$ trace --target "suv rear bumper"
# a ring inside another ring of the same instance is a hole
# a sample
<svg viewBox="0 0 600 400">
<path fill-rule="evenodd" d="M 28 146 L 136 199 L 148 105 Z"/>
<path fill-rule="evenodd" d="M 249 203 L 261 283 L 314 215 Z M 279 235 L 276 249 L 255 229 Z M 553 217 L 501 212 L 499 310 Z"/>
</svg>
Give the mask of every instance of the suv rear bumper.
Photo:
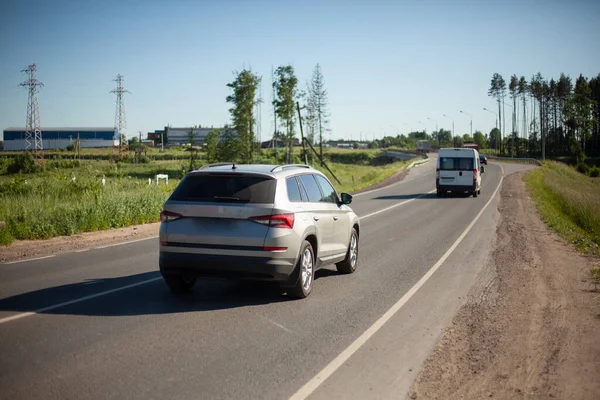
<svg viewBox="0 0 600 400">
<path fill-rule="evenodd" d="M 440 185 L 439 182 L 436 186 L 437 191 L 441 191 L 462 192 L 474 192 L 476 189 L 476 184 L 463 186 L 465 185 Z"/>
<path fill-rule="evenodd" d="M 160 271 L 163 276 L 184 274 L 204 278 L 215 278 L 231 280 L 248 280 L 277 281 L 282 282 L 287 281 L 291 278 L 296 263 L 295 259 L 264 257 L 255 257 L 190 253 L 168 252 L 160 251 L 159 260 Z"/>
</svg>

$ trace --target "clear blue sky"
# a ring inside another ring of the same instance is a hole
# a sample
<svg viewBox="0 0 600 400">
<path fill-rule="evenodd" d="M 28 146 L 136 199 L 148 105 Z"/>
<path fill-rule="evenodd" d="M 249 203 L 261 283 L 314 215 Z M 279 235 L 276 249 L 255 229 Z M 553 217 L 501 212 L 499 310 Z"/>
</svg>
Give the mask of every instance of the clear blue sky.
<svg viewBox="0 0 600 400">
<path fill-rule="evenodd" d="M 593 77 L 600 73 L 600 2 L 588 0 L 452 1 L 274 1 L 246 0 L 196 1 L 165 0 L 127 1 L 98 0 L 40 1 L 3 0 L 0 4 L 0 130 L 25 124 L 27 92 L 17 85 L 26 78 L 20 71 L 33 62 L 38 65 L 38 77 L 45 85 L 38 96 L 42 127 L 73 126 L 114 126 L 115 103 L 113 78 L 119 73 L 125 76 L 124 86 L 132 92 L 125 99 L 129 135 L 160 129 L 166 125 L 187 126 L 194 124 L 221 126 L 229 121 L 226 84 L 233 79 L 233 71 L 249 67 L 263 77 L 262 139 L 269 138 L 272 126 L 270 67 L 291 63 L 303 87 L 316 64 L 321 63 L 329 96 L 332 138 L 369 138 L 423 129 L 422 121 L 430 133 L 436 124 L 426 118 L 437 119 L 440 127 L 451 128 L 451 121 L 441 114 L 453 116 L 456 133 L 469 133 L 469 118 L 459 110 L 473 114 L 473 128 L 488 132 L 495 124 L 495 116 L 482 110 L 495 107 L 487 92 L 493 72 L 501 73 L 508 82 L 512 73 L 529 78 L 539 71 L 546 77 L 558 77 L 560 73 Z"/>
</svg>

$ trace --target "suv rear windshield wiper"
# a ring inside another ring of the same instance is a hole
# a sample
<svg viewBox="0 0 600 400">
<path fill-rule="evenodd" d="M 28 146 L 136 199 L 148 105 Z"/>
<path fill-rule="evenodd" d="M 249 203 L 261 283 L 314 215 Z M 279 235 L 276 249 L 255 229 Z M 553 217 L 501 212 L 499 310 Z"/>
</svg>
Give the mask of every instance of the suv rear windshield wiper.
<svg viewBox="0 0 600 400">
<path fill-rule="evenodd" d="M 238 197 L 218 196 L 214 196 L 213 199 L 218 202 L 243 202 L 245 203 L 250 202 L 250 199 L 242 199 Z"/>
</svg>

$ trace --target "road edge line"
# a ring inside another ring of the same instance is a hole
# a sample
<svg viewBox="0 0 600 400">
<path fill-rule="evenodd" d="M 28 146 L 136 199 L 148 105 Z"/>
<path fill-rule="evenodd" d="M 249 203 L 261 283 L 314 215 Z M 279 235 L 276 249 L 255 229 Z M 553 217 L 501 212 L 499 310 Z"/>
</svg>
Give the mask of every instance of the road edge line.
<svg viewBox="0 0 600 400">
<path fill-rule="evenodd" d="M 82 302 L 106 295 L 114 293 L 131 288 L 139 286 L 156 281 L 162 279 L 161 277 L 154 278 L 116 288 L 90 295 L 82 297 L 72 300 L 49 306 L 32 311 L 27 312 L 18 314 L 0 319 L 0 324 L 23 318 L 29 316 L 38 314 L 74 304 Z"/>
<path fill-rule="evenodd" d="M 499 183 L 492 196 L 476 216 L 459 237 L 437 262 L 432 266 L 422 278 L 373 324 L 316 375 L 312 378 L 288 399 L 293 400 L 303 400 L 315 392 L 316 389 L 332 375 L 394 316 L 412 297 L 427 281 L 439 268 L 460 244 L 476 223 L 484 212 L 495 198 L 502 185 L 504 174 L 503 168 L 501 166 L 502 174 Z"/>
</svg>

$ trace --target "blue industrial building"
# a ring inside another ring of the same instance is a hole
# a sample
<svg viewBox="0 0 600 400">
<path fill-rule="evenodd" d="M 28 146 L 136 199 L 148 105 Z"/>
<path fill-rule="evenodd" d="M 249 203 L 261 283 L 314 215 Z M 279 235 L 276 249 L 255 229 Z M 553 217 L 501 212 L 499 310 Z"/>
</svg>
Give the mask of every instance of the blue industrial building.
<svg viewBox="0 0 600 400">
<path fill-rule="evenodd" d="M 65 148 L 74 143 L 79 139 L 81 148 L 93 148 L 110 147 L 118 145 L 118 140 L 114 140 L 116 136 L 114 128 L 42 128 L 43 149 L 54 149 Z M 8 128 L 3 131 L 4 141 L 4 151 L 16 151 L 25 150 L 26 146 L 25 138 L 27 131 L 23 128 Z"/>
</svg>

